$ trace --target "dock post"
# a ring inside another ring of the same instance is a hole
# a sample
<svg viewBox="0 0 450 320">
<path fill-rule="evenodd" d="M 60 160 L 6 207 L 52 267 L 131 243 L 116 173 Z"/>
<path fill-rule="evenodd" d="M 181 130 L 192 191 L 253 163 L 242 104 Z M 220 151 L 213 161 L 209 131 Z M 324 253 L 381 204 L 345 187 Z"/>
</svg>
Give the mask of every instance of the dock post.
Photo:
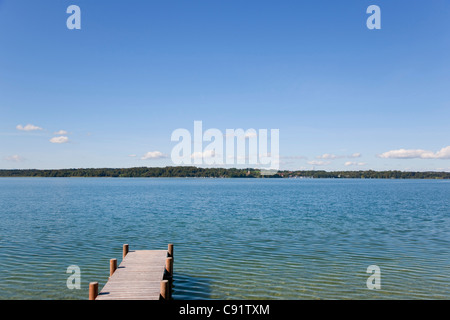
<svg viewBox="0 0 450 320">
<path fill-rule="evenodd" d="M 110 259 L 110 275 L 111 277 L 117 268 L 117 259 Z"/>
<path fill-rule="evenodd" d="M 98 295 L 98 282 L 91 282 L 89 285 L 89 300 L 95 300 Z"/>
<path fill-rule="evenodd" d="M 171 257 L 167 257 L 166 260 L 166 266 L 165 266 L 167 273 L 168 271 L 169 276 L 172 276 L 173 270 L 173 258 Z"/>
<path fill-rule="evenodd" d="M 170 299 L 169 282 L 168 280 L 162 280 L 160 284 L 160 290 L 161 298 L 164 300 L 168 300 Z"/>
<path fill-rule="evenodd" d="M 168 244 L 168 251 L 169 257 L 172 257 L 173 259 L 173 248 L 174 248 L 173 244 Z"/>
<path fill-rule="evenodd" d="M 165 265 L 166 272 L 165 279 L 169 280 L 168 281 L 168 295 L 170 300 L 172 290 L 173 274 L 173 257 L 167 257 L 166 260 L 166 267 Z"/>
<path fill-rule="evenodd" d="M 129 249 L 129 245 L 128 244 L 124 244 L 123 247 L 123 258 L 125 258 L 125 257 L 128 253 Z"/>
</svg>

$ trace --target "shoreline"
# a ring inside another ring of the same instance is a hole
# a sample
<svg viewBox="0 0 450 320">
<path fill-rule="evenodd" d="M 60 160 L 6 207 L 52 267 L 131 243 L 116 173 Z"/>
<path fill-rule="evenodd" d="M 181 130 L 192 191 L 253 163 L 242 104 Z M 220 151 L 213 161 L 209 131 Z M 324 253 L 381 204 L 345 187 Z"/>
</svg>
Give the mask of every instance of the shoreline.
<svg viewBox="0 0 450 320">
<path fill-rule="evenodd" d="M 96 178 L 108 177 L 109 178 L 207 178 L 224 179 L 228 178 L 259 179 L 382 179 L 405 180 L 450 180 L 450 172 L 426 171 L 400 171 L 396 170 L 382 171 L 369 170 L 349 171 L 300 170 L 283 170 L 271 175 L 262 175 L 259 169 L 214 168 L 180 167 L 144 167 L 122 168 L 82 168 L 60 169 L 0 169 L 0 177 L 40 177 L 44 178 L 51 177 Z"/>
</svg>

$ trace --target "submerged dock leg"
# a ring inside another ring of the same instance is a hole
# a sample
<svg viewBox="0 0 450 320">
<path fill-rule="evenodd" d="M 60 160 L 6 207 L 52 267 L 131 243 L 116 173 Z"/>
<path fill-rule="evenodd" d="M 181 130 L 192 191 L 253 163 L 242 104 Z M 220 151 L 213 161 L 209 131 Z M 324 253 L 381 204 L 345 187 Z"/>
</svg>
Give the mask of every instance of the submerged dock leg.
<svg viewBox="0 0 450 320">
<path fill-rule="evenodd" d="M 91 282 L 89 285 L 89 300 L 95 300 L 98 295 L 98 282 Z"/>
<path fill-rule="evenodd" d="M 117 259 L 110 259 L 110 275 L 111 277 L 117 268 Z"/>
<path fill-rule="evenodd" d="M 160 287 L 161 293 L 161 299 L 165 300 L 169 300 L 170 298 L 169 285 L 169 281 L 167 280 L 162 280 L 161 283 L 161 289 Z"/>
</svg>

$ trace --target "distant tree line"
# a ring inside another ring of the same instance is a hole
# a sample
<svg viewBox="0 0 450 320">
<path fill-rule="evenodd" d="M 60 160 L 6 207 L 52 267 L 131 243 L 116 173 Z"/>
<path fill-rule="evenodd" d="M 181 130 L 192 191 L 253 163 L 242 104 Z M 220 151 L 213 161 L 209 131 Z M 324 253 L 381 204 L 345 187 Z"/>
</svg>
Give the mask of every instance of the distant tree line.
<svg viewBox="0 0 450 320">
<path fill-rule="evenodd" d="M 450 179 L 450 172 L 436 172 L 432 171 L 424 172 L 396 171 L 381 171 L 367 170 L 365 171 L 335 171 L 331 172 L 323 171 L 282 171 L 277 174 L 282 177 L 294 178 L 298 177 L 309 178 L 341 178 L 372 179 Z"/>
<path fill-rule="evenodd" d="M 124 168 L 102 168 L 39 170 L 37 169 L 26 169 L 0 170 L 0 177 L 187 177 L 210 178 L 316 178 L 330 178 L 383 179 L 450 179 L 450 172 L 415 172 L 393 171 L 334 171 L 330 172 L 317 170 L 309 171 L 282 171 L 270 176 L 262 176 L 260 170 L 256 169 L 216 168 L 201 168 L 189 166 L 179 166 L 175 167 L 146 167 Z"/>
</svg>

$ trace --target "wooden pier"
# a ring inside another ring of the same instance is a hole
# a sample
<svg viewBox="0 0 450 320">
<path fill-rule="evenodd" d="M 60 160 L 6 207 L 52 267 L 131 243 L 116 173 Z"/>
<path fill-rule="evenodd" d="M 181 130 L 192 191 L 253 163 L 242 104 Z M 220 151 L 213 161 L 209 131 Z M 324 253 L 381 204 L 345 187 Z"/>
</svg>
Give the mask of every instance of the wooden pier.
<svg viewBox="0 0 450 320">
<path fill-rule="evenodd" d="M 168 244 L 168 250 L 129 250 L 127 243 L 123 247 L 123 259 L 119 266 L 117 266 L 117 259 L 110 259 L 110 276 L 108 281 L 99 294 L 98 292 L 98 282 L 91 282 L 89 288 L 89 300 L 167 300 L 171 299 L 173 264 L 173 244 Z"/>
</svg>

